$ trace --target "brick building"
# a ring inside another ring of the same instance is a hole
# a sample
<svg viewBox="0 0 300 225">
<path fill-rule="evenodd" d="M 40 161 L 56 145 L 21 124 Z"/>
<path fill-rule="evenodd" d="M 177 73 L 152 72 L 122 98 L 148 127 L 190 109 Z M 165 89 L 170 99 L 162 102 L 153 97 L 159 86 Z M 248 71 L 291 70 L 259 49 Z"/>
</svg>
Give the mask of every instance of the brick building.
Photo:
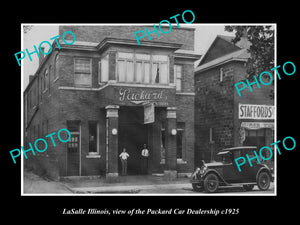
<svg viewBox="0 0 300 225">
<path fill-rule="evenodd" d="M 71 134 L 70 142 L 62 143 L 53 135 L 56 146 L 48 139 L 48 149 L 42 153 L 36 152 L 35 156 L 28 154 L 28 159 L 24 160 L 26 166 L 55 179 L 67 176 L 80 176 L 103 175 L 110 177 L 116 177 L 120 172 L 120 165 L 119 154 L 125 147 L 130 156 L 128 163 L 128 175 L 140 174 L 141 168 L 141 150 L 146 143 L 150 151 L 148 173 L 163 173 L 167 171 L 182 173 L 192 172 L 194 168 L 194 148 L 195 144 L 194 129 L 194 61 L 201 57 L 194 53 L 194 28 L 173 28 L 169 34 L 162 34 L 158 37 L 152 33 L 152 41 L 141 40 L 139 46 L 134 37 L 134 32 L 145 29 L 146 26 L 59 26 L 60 37 L 66 31 L 72 31 L 76 37 L 76 41 L 71 45 L 67 45 L 59 39 L 60 50 L 55 40 L 52 44 L 52 52 L 39 60 L 40 64 L 35 74 L 30 77 L 30 81 L 24 92 L 24 146 L 29 148 L 28 143 L 33 143 L 39 137 L 43 138 L 50 133 L 57 132 L 62 128 L 67 128 Z M 65 39 L 73 40 L 72 36 L 65 35 Z"/>
<path fill-rule="evenodd" d="M 274 87 L 273 85 L 266 86 L 262 85 L 260 89 L 256 84 L 252 85 L 253 91 L 252 93 L 248 87 L 241 92 L 242 97 L 239 97 L 234 85 L 247 77 L 246 70 L 246 62 L 249 57 L 247 49 L 250 45 L 246 38 L 243 37 L 238 43 L 234 44 L 231 41 L 234 37 L 218 35 L 206 52 L 195 71 L 195 128 L 196 142 L 195 153 L 196 165 L 202 159 L 207 162 L 216 160 L 216 153 L 224 147 L 241 146 L 257 146 L 258 148 L 273 143 L 274 135 L 274 101 L 270 96 L 271 92 Z"/>
</svg>

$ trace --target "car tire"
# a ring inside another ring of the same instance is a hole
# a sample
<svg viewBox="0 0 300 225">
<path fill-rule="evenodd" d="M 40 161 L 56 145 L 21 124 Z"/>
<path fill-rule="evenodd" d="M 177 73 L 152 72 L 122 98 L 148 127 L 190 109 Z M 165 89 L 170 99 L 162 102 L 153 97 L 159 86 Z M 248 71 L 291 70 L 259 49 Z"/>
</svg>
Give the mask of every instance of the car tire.
<svg viewBox="0 0 300 225">
<path fill-rule="evenodd" d="M 247 191 L 251 191 L 254 187 L 254 185 L 252 184 L 246 184 L 248 185 L 243 185 L 244 190 Z"/>
<path fill-rule="evenodd" d="M 214 174 L 209 174 L 205 176 L 204 181 L 204 190 L 209 193 L 213 193 L 214 192 L 218 189 L 219 185 L 219 181 L 218 177 Z"/>
<path fill-rule="evenodd" d="M 263 171 L 258 174 L 257 183 L 259 189 L 263 191 L 264 191 L 268 190 L 270 186 L 271 178 L 269 174 L 267 172 Z"/>
<path fill-rule="evenodd" d="M 203 191 L 203 186 L 197 183 L 192 183 L 193 190 L 199 192 Z"/>
</svg>

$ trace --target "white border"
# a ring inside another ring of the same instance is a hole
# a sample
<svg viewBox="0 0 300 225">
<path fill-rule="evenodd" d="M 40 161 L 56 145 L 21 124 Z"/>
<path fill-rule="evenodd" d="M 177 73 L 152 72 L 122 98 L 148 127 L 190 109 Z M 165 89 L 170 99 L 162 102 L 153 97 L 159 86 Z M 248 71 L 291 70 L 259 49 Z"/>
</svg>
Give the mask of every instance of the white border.
<svg viewBox="0 0 300 225">
<path fill-rule="evenodd" d="M 21 150 L 21 196 L 277 196 L 277 151 L 275 151 L 274 164 L 274 193 L 270 193 L 266 194 L 260 193 L 247 194 L 247 192 L 241 193 L 217 193 L 211 194 L 203 193 L 183 194 L 179 193 L 175 194 L 162 194 L 158 193 L 138 194 L 73 194 L 45 193 L 35 193 L 37 194 L 25 193 L 23 192 L 24 188 L 23 160 L 23 153 Z M 131 23 L 127 24 L 111 23 L 84 23 L 80 24 L 53 23 L 50 24 L 46 23 L 21 23 L 21 47 L 23 50 L 23 25 L 48 26 L 57 26 L 61 25 L 66 26 L 116 26 L 124 25 L 122 26 L 154 26 L 150 23 Z M 180 24 L 180 28 L 195 28 L 195 26 L 213 26 L 236 25 L 246 25 L 250 26 L 261 25 L 270 25 L 274 26 L 274 43 L 275 47 L 274 56 L 274 60 L 275 68 L 277 65 L 277 23 L 202 23 L 204 24 L 195 23 L 193 24 Z M 23 93 L 25 89 L 23 88 L 24 66 L 23 60 L 21 62 L 21 141 L 22 147 L 24 141 L 23 137 L 24 133 L 23 127 L 24 123 L 23 98 Z M 275 77 L 274 89 L 275 119 L 274 138 L 277 142 L 277 76 L 273 76 Z M 171 22 L 172 26 L 177 24 L 172 23 Z"/>
</svg>

